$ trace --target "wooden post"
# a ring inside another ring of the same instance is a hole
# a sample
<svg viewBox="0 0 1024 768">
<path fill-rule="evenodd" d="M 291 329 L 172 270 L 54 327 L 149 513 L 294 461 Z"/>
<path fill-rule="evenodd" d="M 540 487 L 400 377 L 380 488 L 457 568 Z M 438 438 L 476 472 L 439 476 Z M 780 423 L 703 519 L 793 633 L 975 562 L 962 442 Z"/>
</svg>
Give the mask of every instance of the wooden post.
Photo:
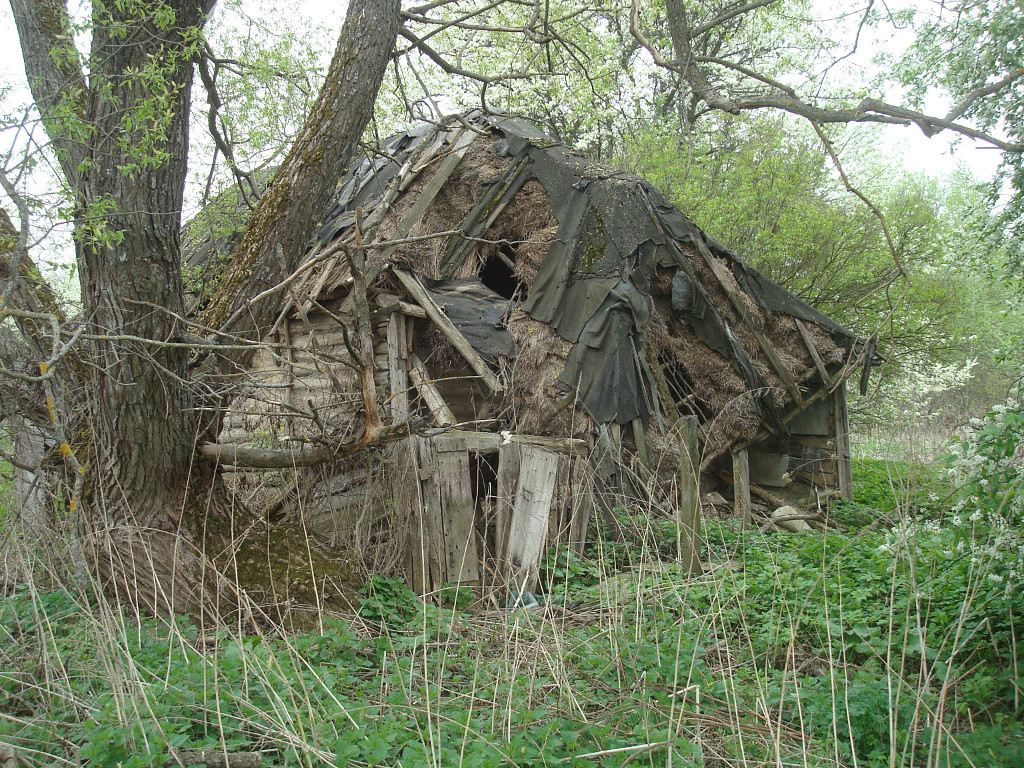
<svg viewBox="0 0 1024 768">
<path fill-rule="evenodd" d="M 846 394 L 846 382 L 842 381 L 838 386 L 833 394 L 834 402 L 835 445 L 836 455 L 837 473 L 841 497 L 845 499 L 852 499 L 852 463 L 849 436 L 849 415 Z"/>
<path fill-rule="evenodd" d="M 593 475 L 589 470 L 589 462 L 583 457 L 572 457 L 572 481 L 571 486 L 575 489 L 572 500 L 572 508 L 569 533 L 569 545 L 578 555 L 582 555 L 586 546 L 589 523 L 594 510 L 594 480 Z"/>
<path fill-rule="evenodd" d="M 513 442 L 501 443 L 497 448 L 498 458 L 498 467 L 496 475 L 495 520 L 495 557 L 499 567 L 499 572 L 503 572 L 506 556 L 510 524 L 514 507 L 521 464 L 521 445 Z"/>
<path fill-rule="evenodd" d="M 732 450 L 734 495 L 735 511 L 742 521 L 743 528 L 748 528 L 752 526 L 752 516 L 749 474 L 749 461 L 746 447 Z"/>
<path fill-rule="evenodd" d="M 400 525 L 406 526 L 405 567 L 410 586 L 419 594 L 429 591 L 429 574 L 425 554 L 428 544 L 419 490 L 417 459 L 410 439 L 396 443 L 388 449 L 392 498 Z M 400 424 L 408 421 L 410 416 L 409 387 L 407 368 L 407 320 L 400 312 L 392 312 L 388 317 L 387 345 L 390 399 L 389 404 L 392 424 Z"/>
<path fill-rule="evenodd" d="M 701 522 L 700 524 L 699 473 L 700 461 L 698 451 L 698 420 L 696 416 L 684 416 L 678 423 L 680 434 L 679 505 L 677 520 L 677 552 L 679 563 L 692 574 L 701 574 L 703 570 L 699 560 Z"/>
</svg>

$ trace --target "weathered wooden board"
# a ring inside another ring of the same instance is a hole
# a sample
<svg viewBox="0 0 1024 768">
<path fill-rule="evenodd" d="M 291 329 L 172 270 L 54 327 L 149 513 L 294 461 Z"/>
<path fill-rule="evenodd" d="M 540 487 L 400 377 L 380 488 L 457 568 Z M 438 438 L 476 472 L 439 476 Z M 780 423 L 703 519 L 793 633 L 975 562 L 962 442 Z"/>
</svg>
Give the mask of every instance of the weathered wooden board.
<svg viewBox="0 0 1024 768">
<path fill-rule="evenodd" d="M 801 435 L 831 436 L 833 431 L 830 427 L 833 406 L 830 398 L 824 398 L 813 403 L 795 415 L 788 423 L 789 430 L 792 434 Z"/>
<path fill-rule="evenodd" d="M 569 545 L 577 554 L 582 555 L 585 549 L 590 521 L 593 515 L 595 502 L 593 480 L 589 468 L 589 463 L 584 457 L 576 456 L 572 458 L 573 467 L 572 474 L 572 508 L 569 531 Z"/>
<path fill-rule="evenodd" d="M 390 383 L 390 398 L 389 405 L 393 424 L 398 424 L 408 420 L 409 415 L 407 363 L 406 356 L 406 320 L 400 313 L 392 313 L 389 318 L 387 334 L 388 346 L 388 368 Z"/>
<path fill-rule="evenodd" d="M 422 506 L 421 550 L 422 556 L 421 570 L 425 573 L 424 591 L 432 591 L 446 584 L 461 584 L 474 585 L 479 583 L 478 551 L 474 524 L 475 508 L 469 472 L 469 455 L 463 439 L 441 436 L 433 438 L 414 438 L 418 468 Z"/>
<path fill-rule="evenodd" d="M 422 361 L 413 353 L 409 360 L 409 376 L 427 407 L 435 423 L 440 427 L 452 426 L 457 423 L 456 418 L 448 404 L 432 380 Z"/>
<path fill-rule="evenodd" d="M 851 451 L 849 437 L 849 415 L 846 394 L 846 385 L 844 381 L 838 387 L 834 394 L 834 399 L 836 434 L 836 453 L 838 484 L 838 488 L 842 497 L 846 499 L 852 499 L 852 468 Z"/>
<path fill-rule="evenodd" d="M 787 480 L 783 477 L 789 470 L 790 456 L 785 454 L 758 451 L 751 449 L 749 453 L 749 472 L 751 482 L 765 486 L 781 488 L 787 486 Z"/>
<path fill-rule="evenodd" d="M 495 503 L 495 532 L 496 560 L 500 564 L 505 561 L 510 523 L 515 502 L 521 463 L 521 444 L 511 442 L 497 446 L 498 460 L 498 468 L 496 474 Z"/>
<path fill-rule="evenodd" d="M 521 465 L 506 547 L 505 570 L 511 588 L 519 592 L 536 590 L 539 579 L 539 565 L 544 546 L 560 459 L 559 454 L 531 445 L 524 445 L 521 449 Z"/>
</svg>

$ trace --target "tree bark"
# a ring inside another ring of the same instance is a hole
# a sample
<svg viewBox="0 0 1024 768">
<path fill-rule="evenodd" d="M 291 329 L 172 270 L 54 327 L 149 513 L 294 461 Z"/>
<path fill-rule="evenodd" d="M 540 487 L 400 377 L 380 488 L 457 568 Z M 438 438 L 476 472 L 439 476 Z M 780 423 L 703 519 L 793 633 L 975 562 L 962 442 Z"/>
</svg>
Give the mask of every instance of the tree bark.
<svg viewBox="0 0 1024 768">
<path fill-rule="evenodd" d="M 94 3 L 88 87 L 76 56 L 52 55 L 67 46 L 68 14 L 60 0 L 12 0 L 29 82 L 68 180 L 77 195 L 76 246 L 85 322 L 93 342 L 84 352 L 89 433 L 85 438 L 89 483 L 82 517 L 87 551 L 105 584 L 131 603 L 163 613 L 216 610 L 219 593 L 239 591 L 220 576 L 229 564 L 217 561 L 218 553 L 237 551 L 236 532 L 248 522 L 245 511 L 231 503 L 211 464 L 196 455 L 195 445 L 204 427 L 199 418 L 197 390 L 189 381 L 187 350 L 160 343 L 183 339 L 184 298 L 179 239 L 188 142 L 188 120 L 198 32 L 213 4 L 208 0 L 165 0 L 161 3 Z M 208 316 L 224 321 L 252 295 L 280 280 L 296 263 L 368 123 L 399 26 L 400 0 L 352 0 L 326 81 L 311 115 L 270 189 L 263 197 Z M 253 307 L 227 325 L 256 340 L 277 306 L 271 302 Z M 244 362 L 240 357 L 224 357 L 220 369 Z M 77 122 L 64 119 L 68 104 L 73 104 Z"/>
<path fill-rule="evenodd" d="M 374 103 L 394 46 L 400 24 L 400 0 L 351 0 L 326 79 L 315 103 L 297 139 L 253 213 L 249 228 L 232 254 L 230 265 L 210 302 L 202 320 L 204 325 L 256 340 L 267 330 L 281 307 L 276 295 L 240 313 L 251 297 L 279 283 L 297 267 L 323 212 L 329 208 L 339 180 L 355 156 L 359 141 L 373 113 Z M 245 354 L 222 355 L 220 365 L 222 370 L 245 362 Z"/>
</svg>

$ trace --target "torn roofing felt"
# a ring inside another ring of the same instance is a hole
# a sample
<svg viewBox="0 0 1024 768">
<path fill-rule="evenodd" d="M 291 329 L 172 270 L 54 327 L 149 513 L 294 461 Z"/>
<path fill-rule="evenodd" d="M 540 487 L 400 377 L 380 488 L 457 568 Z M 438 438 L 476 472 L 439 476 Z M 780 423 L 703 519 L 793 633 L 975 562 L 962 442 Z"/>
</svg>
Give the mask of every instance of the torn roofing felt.
<svg viewBox="0 0 1024 768">
<path fill-rule="evenodd" d="M 515 344 L 502 326 L 510 303 L 475 278 L 457 280 L 468 257 L 507 203 L 533 178 L 545 189 L 558 228 L 521 309 L 535 320 L 547 324 L 573 346 L 558 380 L 565 388 L 573 390 L 596 422 L 625 424 L 639 418 L 646 423 L 652 414 L 655 386 L 641 337 L 652 311 L 651 286 L 661 268 L 672 273 L 672 306 L 677 319 L 688 324 L 701 342 L 728 360 L 753 394 L 759 415 L 781 427 L 781 420 L 764 379 L 744 349 L 725 314 L 716 307 L 697 269 L 680 247 L 692 248 L 709 263 L 720 258 L 742 290 L 768 317 L 778 312 L 817 323 L 844 349 L 855 350 L 861 342 L 854 335 L 748 265 L 704 233 L 645 180 L 581 156 L 521 119 L 476 110 L 437 126 L 424 126 L 388 140 L 380 157 L 364 161 L 343 179 L 337 199 L 314 238 L 322 249 L 355 223 L 357 215 L 390 205 L 410 182 L 402 181 L 404 170 L 423 157 L 438 163 L 457 154 L 458 147 L 482 134 L 499 139 L 493 148 L 508 164 L 486 182 L 460 227 L 462 236 L 448 237 L 436 282 L 426 281 L 433 298 L 481 355 L 492 361 L 516 355 Z M 392 251 L 375 251 L 375 257 L 386 261 Z"/>
</svg>

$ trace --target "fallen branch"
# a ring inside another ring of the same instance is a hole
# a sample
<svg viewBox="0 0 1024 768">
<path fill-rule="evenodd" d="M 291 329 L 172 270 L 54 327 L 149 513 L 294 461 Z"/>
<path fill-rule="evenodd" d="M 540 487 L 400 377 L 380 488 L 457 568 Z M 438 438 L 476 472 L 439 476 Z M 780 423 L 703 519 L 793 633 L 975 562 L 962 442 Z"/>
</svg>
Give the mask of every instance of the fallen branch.
<svg viewBox="0 0 1024 768">
<path fill-rule="evenodd" d="M 198 448 L 201 455 L 222 465 L 255 468 L 279 469 L 312 466 L 338 461 L 370 448 L 404 439 L 423 430 L 426 426 L 419 418 L 402 424 L 383 428 L 375 440 L 365 433 L 357 439 L 333 447 L 324 445 L 304 444 L 296 448 L 276 449 L 213 443 L 207 443 Z"/>
</svg>

